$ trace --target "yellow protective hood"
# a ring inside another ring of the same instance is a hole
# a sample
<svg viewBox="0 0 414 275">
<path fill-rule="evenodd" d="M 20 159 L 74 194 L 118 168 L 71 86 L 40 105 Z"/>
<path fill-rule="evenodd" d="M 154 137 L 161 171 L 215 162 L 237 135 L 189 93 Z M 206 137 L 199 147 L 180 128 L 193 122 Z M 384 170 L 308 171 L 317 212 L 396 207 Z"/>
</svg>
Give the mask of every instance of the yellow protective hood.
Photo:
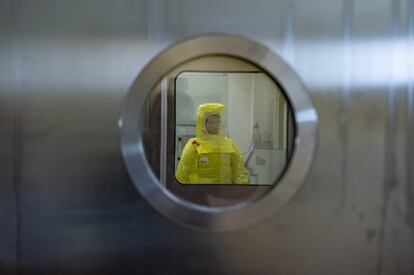
<svg viewBox="0 0 414 275">
<path fill-rule="evenodd" d="M 197 112 L 196 133 L 197 138 L 201 138 L 211 136 L 206 130 L 205 125 L 205 123 L 208 117 L 212 115 L 219 115 L 223 118 L 222 114 L 225 110 L 225 106 L 223 104 L 217 103 L 207 103 L 199 105 Z M 214 136 L 221 136 L 223 135 L 222 130 L 222 126 L 219 133 L 219 134 Z"/>
</svg>

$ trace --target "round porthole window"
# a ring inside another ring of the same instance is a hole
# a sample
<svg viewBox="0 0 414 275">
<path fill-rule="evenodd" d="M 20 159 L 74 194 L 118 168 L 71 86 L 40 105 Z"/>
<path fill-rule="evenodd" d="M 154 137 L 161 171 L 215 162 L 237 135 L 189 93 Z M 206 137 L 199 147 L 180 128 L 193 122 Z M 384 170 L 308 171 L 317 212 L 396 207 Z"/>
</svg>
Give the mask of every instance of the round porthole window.
<svg viewBox="0 0 414 275">
<path fill-rule="evenodd" d="M 217 231 L 232 230 L 250 225 L 272 214 L 288 202 L 304 181 L 311 164 L 316 144 L 317 114 L 301 81 L 283 60 L 270 50 L 253 41 L 238 37 L 217 35 L 197 37 L 175 44 L 158 55 L 139 74 L 127 95 L 120 122 L 122 154 L 133 182 L 144 197 L 159 211 L 177 222 L 194 227 Z"/>
</svg>

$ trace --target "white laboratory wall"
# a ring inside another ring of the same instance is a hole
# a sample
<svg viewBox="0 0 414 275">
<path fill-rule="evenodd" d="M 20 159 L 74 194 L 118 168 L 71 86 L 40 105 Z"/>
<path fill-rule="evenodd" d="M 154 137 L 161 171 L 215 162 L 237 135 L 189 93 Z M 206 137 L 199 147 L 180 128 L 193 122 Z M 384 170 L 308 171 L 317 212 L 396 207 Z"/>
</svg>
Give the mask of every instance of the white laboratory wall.
<svg viewBox="0 0 414 275">
<path fill-rule="evenodd" d="M 256 73 L 229 73 L 229 78 L 228 121 L 229 136 L 234 139 L 243 153 L 247 154 L 252 141 L 253 129 L 253 96 L 255 77 Z"/>
<path fill-rule="evenodd" d="M 184 72 L 177 77 L 176 84 L 176 125 L 191 124 L 195 124 L 196 120 L 196 114 L 198 106 L 203 103 L 218 102 L 227 106 L 228 102 L 228 78 L 226 74 L 222 73 Z"/>
</svg>

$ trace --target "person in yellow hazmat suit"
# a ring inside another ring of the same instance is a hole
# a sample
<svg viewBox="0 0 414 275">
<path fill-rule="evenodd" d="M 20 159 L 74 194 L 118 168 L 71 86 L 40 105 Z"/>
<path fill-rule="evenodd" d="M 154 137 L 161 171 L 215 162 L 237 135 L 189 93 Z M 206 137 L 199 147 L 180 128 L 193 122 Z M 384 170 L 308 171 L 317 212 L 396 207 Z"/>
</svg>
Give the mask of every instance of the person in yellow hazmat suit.
<svg viewBox="0 0 414 275">
<path fill-rule="evenodd" d="M 196 137 L 190 139 L 184 147 L 176 173 L 176 177 L 178 181 L 184 184 L 248 184 L 249 178 L 249 172 L 244 166 L 244 159 L 236 143 L 230 138 L 223 135 L 221 127 L 221 121 L 222 115 L 225 110 L 225 105 L 218 103 L 206 103 L 200 105 L 197 110 Z"/>
</svg>

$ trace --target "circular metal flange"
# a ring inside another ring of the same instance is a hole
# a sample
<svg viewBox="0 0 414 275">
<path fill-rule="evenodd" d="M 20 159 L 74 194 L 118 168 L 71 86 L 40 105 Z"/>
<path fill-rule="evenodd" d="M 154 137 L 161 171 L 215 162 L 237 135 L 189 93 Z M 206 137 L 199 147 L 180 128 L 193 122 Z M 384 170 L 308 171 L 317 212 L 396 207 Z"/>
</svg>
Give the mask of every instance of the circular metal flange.
<svg viewBox="0 0 414 275">
<path fill-rule="evenodd" d="M 162 52 L 146 65 L 135 80 L 126 97 L 119 123 L 121 138 L 121 147 L 124 160 L 133 182 L 142 195 L 157 210 L 177 222 L 195 228 L 216 231 L 236 230 L 254 224 L 263 219 L 270 216 L 290 201 L 293 196 L 303 183 L 311 165 L 316 150 L 318 117 L 309 95 L 300 79 L 289 66 L 276 54 L 269 49 L 256 42 L 244 38 L 225 35 L 204 35 L 191 38 L 173 45 Z M 225 55 L 246 60 L 258 66 L 275 79 L 284 91 L 293 109 L 296 127 L 296 132 L 294 149 L 287 168 L 275 187 L 259 199 L 224 207 L 210 207 L 197 204 L 184 200 L 171 193 L 161 185 L 146 159 L 142 133 L 144 124 L 143 117 L 146 101 L 154 86 L 171 70 L 184 62 L 207 55 Z"/>
</svg>

